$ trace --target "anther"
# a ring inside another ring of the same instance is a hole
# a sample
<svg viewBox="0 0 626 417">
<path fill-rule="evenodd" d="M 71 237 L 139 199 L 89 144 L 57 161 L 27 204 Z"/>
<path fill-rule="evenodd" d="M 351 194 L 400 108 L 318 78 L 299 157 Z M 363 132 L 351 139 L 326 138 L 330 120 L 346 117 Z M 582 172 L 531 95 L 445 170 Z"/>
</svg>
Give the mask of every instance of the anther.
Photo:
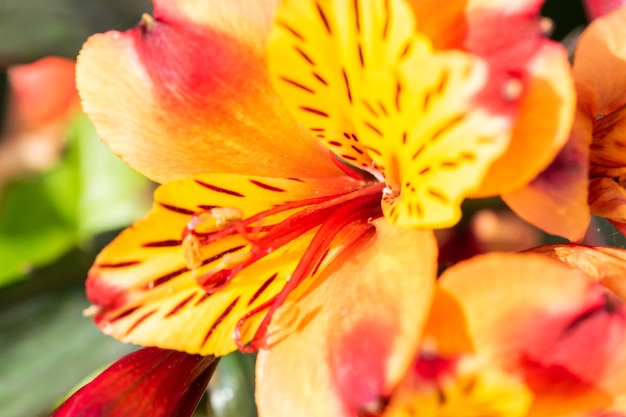
<svg viewBox="0 0 626 417">
<path fill-rule="evenodd" d="M 151 29 L 154 26 L 155 22 L 153 17 L 147 13 L 143 13 L 141 17 L 139 24 L 141 27 L 147 30 Z"/>
<path fill-rule="evenodd" d="M 202 245 L 200 239 L 196 236 L 192 234 L 187 234 L 184 238 L 181 245 L 182 249 L 184 262 L 187 268 L 194 270 L 194 271 L 202 265 Z"/>
<path fill-rule="evenodd" d="M 82 315 L 85 317 L 94 317 L 101 312 L 101 307 L 93 304 L 86 308 L 82 311 Z"/>
</svg>

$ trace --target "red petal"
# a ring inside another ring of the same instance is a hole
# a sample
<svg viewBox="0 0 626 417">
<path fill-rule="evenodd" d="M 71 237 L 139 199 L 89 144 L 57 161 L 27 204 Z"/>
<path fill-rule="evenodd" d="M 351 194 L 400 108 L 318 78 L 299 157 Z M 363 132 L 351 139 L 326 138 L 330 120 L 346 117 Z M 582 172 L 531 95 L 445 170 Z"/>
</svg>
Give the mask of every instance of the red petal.
<svg viewBox="0 0 626 417">
<path fill-rule="evenodd" d="M 50 417 L 114 417 L 123 416 L 178 417 L 191 416 L 204 392 L 217 363 L 215 357 L 206 357 L 155 348 L 145 348 L 123 357 L 74 394 L 52 413 Z"/>
<path fill-rule="evenodd" d="M 602 16 L 607 14 L 614 10 L 626 5 L 626 0 L 584 0 L 583 2 L 587 15 L 591 19 L 595 19 Z"/>
</svg>

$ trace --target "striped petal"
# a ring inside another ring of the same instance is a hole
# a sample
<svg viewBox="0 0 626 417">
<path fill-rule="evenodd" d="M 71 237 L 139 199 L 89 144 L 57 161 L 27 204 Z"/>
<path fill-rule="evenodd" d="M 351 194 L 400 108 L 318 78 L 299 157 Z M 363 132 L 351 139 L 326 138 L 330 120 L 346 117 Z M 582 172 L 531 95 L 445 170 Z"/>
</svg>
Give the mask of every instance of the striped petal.
<svg viewBox="0 0 626 417">
<path fill-rule="evenodd" d="M 77 83 L 85 111 L 93 122 L 100 136 L 130 165 L 151 179 L 161 182 L 202 173 L 217 172 L 284 177 L 337 175 L 338 171 L 324 148 L 292 119 L 270 86 L 265 61 L 264 41 L 269 31 L 274 2 L 256 2 L 245 0 L 224 0 L 207 3 L 199 0 L 173 1 L 162 0 L 155 3 L 154 18 L 145 15 L 138 26 L 126 32 L 110 32 L 93 36 L 85 44 L 78 59 Z"/>
<path fill-rule="evenodd" d="M 623 130 L 626 126 L 626 109 L 623 108 L 604 117 L 595 120 L 593 126 L 593 140 L 591 144 L 591 153 L 590 157 L 591 169 L 590 175 L 593 177 L 603 176 L 610 177 L 609 172 L 613 169 L 620 169 L 626 166 L 626 135 Z"/>
<path fill-rule="evenodd" d="M 239 342 L 246 343 L 255 335 L 263 318 L 264 305 L 271 302 L 286 285 L 314 237 L 320 222 L 333 218 L 332 206 L 318 212 L 301 201 L 319 201 L 357 189 L 362 185 L 346 177 L 327 179 L 282 179 L 211 174 L 165 184 L 156 191 L 154 207 L 147 217 L 125 231 L 101 252 L 90 272 L 87 284 L 88 297 L 94 305 L 91 310 L 99 327 L 106 333 L 127 342 L 185 351 L 191 353 L 222 355 L 237 348 L 237 341 L 232 337 L 235 329 L 242 331 Z M 324 252 L 311 259 L 307 275 L 313 275 L 340 250 L 342 243 L 340 235 L 334 242 L 319 246 Z M 271 225 L 279 225 L 270 234 Z M 338 216 L 350 217 L 337 210 Z M 373 199 L 378 205 L 379 195 Z"/>
<path fill-rule="evenodd" d="M 270 69 L 275 86 L 298 120 L 310 128 L 320 130 L 320 136 L 337 155 L 359 166 L 380 171 L 390 189 L 382 204 L 385 215 L 393 224 L 415 227 L 443 227 L 453 225 L 460 217 L 460 201 L 478 187 L 491 163 L 506 150 L 516 106 L 515 91 L 506 94 L 505 88 L 519 86 L 513 76 L 498 86 L 498 95 L 485 94 L 491 74 L 483 60 L 460 52 L 434 52 L 428 38 L 415 33 L 413 16 L 407 4 L 401 0 L 364 2 L 347 0 L 333 3 L 326 1 L 285 2 L 279 10 L 275 29 L 269 51 Z M 298 64 L 286 66 L 286 61 Z"/>
<path fill-rule="evenodd" d="M 277 318 L 277 330 L 268 349 L 259 350 L 257 366 L 257 402 L 260 414 L 270 416 L 335 416 L 378 415 L 384 401 L 409 365 L 417 345 L 433 292 L 436 266 L 436 243 L 431 232 L 399 229 L 381 219 L 374 222 L 377 230 L 362 237 L 327 269 L 322 282 L 290 308 L 284 308 Z M 294 330 L 286 334 L 285 328 Z"/>
<path fill-rule="evenodd" d="M 460 49 L 481 57 L 486 61 L 490 72 L 490 82 L 486 88 L 486 95 L 498 96 L 507 90 L 507 81 L 511 74 L 517 75 L 524 85 L 521 93 L 518 116 L 508 150 L 491 168 L 484 182 L 474 196 L 483 197 L 516 191 L 530 182 L 550 164 L 566 141 L 573 118 L 575 101 L 569 63 L 563 47 L 545 39 L 546 23 L 539 14 L 543 0 L 523 0 L 512 2 L 504 0 L 470 0 L 462 2 L 445 2 L 445 9 L 440 1 L 432 0 L 409 0 L 417 16 L 418 28 L 428 35 L 437 48 Z"/>
<path fill-rule="evenodd" d="M 545 42 L 526 63 L 525 89 L 520 99 L 519 113 L 514 126 L 510 145 L 505 153 L 492 166 L 483 183 L 474 196 L 482 197 L 516 191 L 525 186 L 550 165 L 568 139 L 575 115 L 576 94 L 570 68 L 565 51 L 558 45 Z"/>
<path fill-rule="evenodd" d="M 279 8 L 268 50 L 269 66 L 274 86 L 297 119 L 313 132 L 336 154 L 347 161 L 362 168 L 371 168 L 371 158 L 362 144 L 356 130 L 353 105 L 363 99 L 362 90 L 376 88 L 368 74 L 373 71 L 385 71 L 394 66 L 410 46 L 414 25 L 410 10 L 404 2 L 396 0 L 367 2 L 343 0 L 339 1 L 292 0 L 283 2 Z M 374 112 L 386 111 L 381 103 L 365 103 Z"/>
</svg>

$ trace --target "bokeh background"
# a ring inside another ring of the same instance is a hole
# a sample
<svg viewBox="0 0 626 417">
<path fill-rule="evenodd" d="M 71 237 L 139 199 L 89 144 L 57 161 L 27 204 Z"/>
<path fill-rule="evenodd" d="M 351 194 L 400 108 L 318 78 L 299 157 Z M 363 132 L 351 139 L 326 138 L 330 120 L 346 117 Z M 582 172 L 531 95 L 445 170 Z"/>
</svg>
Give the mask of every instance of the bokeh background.
<svg viewBox="0 0 626 417">
<path fill-rule="evenodd" d="M 44 416 L 83 379 L 135 348 L 103 336 L 81 312 L 89 305 L 84 296 L 84 280 L 88 269 L 99 249 L 114 237 L 118 231 L 143 215 L 150 208 L 153 185 L 124 165 L 98 139 L 89 121 L 81 112 L 73 81 L 73 61 L 85 39 L 92 33 L 132 27 L 143 13 L 152 11 L 150 0 L 0 0 L 0 417 Z M 255 416 L 252 403 L 253 381 L 253 358 L 237 355 L 224 360 L 211 390 L 212 416 Z M 542 13 L 554 21 L 553 37 L 572 47 L 579 32 L 587 22 L 579 0 L 548 0 Z M 207 415 L 207 405 L 203 405 L 197 415 Z M 42 59 L 51 55 L 65 59 Z"/>
</svg>

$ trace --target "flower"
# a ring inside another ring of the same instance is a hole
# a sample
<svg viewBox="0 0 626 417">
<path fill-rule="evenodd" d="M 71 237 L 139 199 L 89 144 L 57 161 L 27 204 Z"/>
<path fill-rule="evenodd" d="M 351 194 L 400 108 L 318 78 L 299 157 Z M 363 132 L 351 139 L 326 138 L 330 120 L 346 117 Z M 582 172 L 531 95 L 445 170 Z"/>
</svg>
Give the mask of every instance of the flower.
<svg viewBox="0 0 626 417">
<path fill-rule="evenodd" d="M 376 370 L 380 370 L 380 347 L 386 344 L 359 326 L 332 333 L 332 340 L 352 347 L 349 352 L 318 349 L 307 350 L 307 346 L 319 344 L 317 331 L 312 324 L 297 337 L 288 338 L 270 351 L 260 350 L 257 371 L 265 379 L 256 396 L 260 414 L 274 416 L 305 415 L 416 416 L 544 416 L 600 415 L 604 412 L 626 413 L 624 376 L 626 369 L 626 307 L 582 272 L 538 254 L 486 254 L 461 262 L 447 269 L 439 279 L 428 317 L 416 324 L 421 330 L 421 337 L 414 350 L 414 361 L 397 385 L 380 390 L 376 383 Z M 344 361 L 334 355 L 357 354 L 360 360 Z M 330 360 L 334 365 L 326 375 L 319 364 Z M 307 352 L 305 361 L 298 361 L 296 352 Z M 299 307 L 306 313 L 309 306 L 306 298 Z M 287 316 L 277 318 L 277 322 L 292 319 Z M 366 327 L 377 329 L 375 320 Z M 311 390 L 311 376 L 316 390 Z M 329 351 L 331 359 L 324 358 Z"/>
<path fill-rule="evenodd" d="M 591 213 L 618 223 L 626 222 L 626 213 L 624 206 L 626 192 L 623 187 L 624 156 L 622 132 L 626 85 L 622 72 L 626 65 L 626 51 L 623 47 L 624 25 L 626 21 L 626 8 L 621 8 L 593 21 L 581 35 L 574 55 L 573 72 L 577 84 L 578 100 L 578 108 L 569 143 L 579 151 L 580 170 L 589 174 L 582 184 L 589 189 L 588 201 Z"/>
<path fill-rule="evenodd" d="M 573 90 L 564 50 L 544 38 L 536 0 L 506 4 L 491 1 L 447 2 L 443 11 L 439 2 L 394 0 L 253 2 L 249 1 L 155 0 L 154 18 L 146 15 L 135 29 L 92 36 L 78 58 L 77 81 L 84 108 L 102 138 L 131 166 L 162 184 L 156 191 L 153 211 L 123 233 L 101 252 L 89 273 L 86 292 L 93 305 L 88 311 L 104 332 L 124 341 L 204 355 L 222 355 L 234 350 L 260 350 L 263 358 L 257 376 L 260 393 L 273 378 L 270 364 L 277 360 L 290 364 L 322 357 L 301 387 L 312 400 L 324 394 L 327 386 L 319 386 L 336 369 L 342 370 L 334 383 L 349 397 L 351 410 L 360 410 L 397 384 L 412 360 L 435 286 L 437 248 L 431 229 L 451 226 L 460 219 L 463 199 L 509 193 L 523 187 L 548 165 L 566 140 L 573 115 Z M 302 347 L 288 357 L 276 352 L 293 342 Z M 328 410 L 336 412 L 337 403 L 327 403 Z"/>
<path fill-rule="evenodd" d="M 364 2 L 285 2 L 279 6 L 266 57 L 265 40 L 270 31 L 275 4 L 180 2 L 155 1 L 154 18 L 146 16 L 135 30 L 92 36 L 79 56 L 78 83 L 84 107 L 103 139 L 130 164 L 153 179 L 166 182 L 155 194 L 155 206 L 148 216 L 120 235 L 95 261 L 87 285 L 97 324 L 106 332 L 126 341 L 205 354 L 223 354 L 253 339 L 254 348 L 262 346 L 270 318 L 279 306 L 298 297 L 323 276 L 330 276 L 342 266 L 333 260 L 371 239 L 375 227 L 380 240 L 390 223 L 415 236 L 414 250 L 427 266 L 428 233 L 407 230 L 454 225 L 460 215 L 459 203 L 469 194 L 496 195 L 532 178 L 555 155 L 564 139 L 555 134 L 570 119 L 569 82 L 558 72 L 567 67 L 562 51 L 544 38 L 536 14 L 541 3 L 534 1 L 510 8 L 482 2 L 442 17 L 447 25 L 464 23 L 457 40 L 415 31 L 415 20 L 435 6 L 427 2 L 381 1 Z M 379 261 L 404 263 L 382 246 L 362 260 L 363 283 Z M 502 28 L 504 18 L 524 31 L 525 37 L 495 38 L 490 30 Z M 530 116 L 546 111 L 555 116 L 539 127 Z M 269 83 L 287 103 L 285 108 Z"/>
<path fill-rule="evenodd" d="M 12 179 L 33 171 L 41 171 L 53 165 L 62 149 L 64 140 L 64 132 L 67 127 L 68 119 L 78 111 L 78 96 L 74 83 L 75 64 L 72 60 L 56 57 L 46 57 L 32 63 L 11 66 L 8 70 L 9 95 L 0 145 L 0 190 Z"/>
</svg>

